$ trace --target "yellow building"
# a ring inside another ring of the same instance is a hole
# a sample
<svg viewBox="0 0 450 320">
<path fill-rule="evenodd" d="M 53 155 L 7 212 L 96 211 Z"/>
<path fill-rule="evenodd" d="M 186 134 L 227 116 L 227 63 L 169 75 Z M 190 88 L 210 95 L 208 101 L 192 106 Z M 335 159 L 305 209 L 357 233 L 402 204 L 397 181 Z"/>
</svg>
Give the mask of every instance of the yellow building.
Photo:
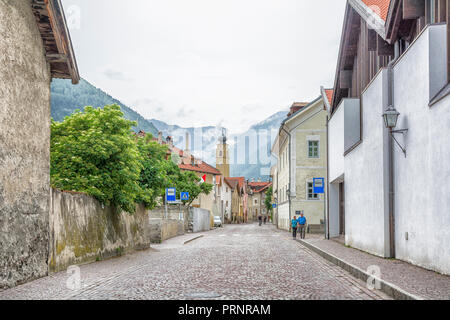
<svg viewBox="0 0 450 320">
<path fill-rule="evenodd" d="M 247 194 L 245 189 L 246 185 L 244 177 L 238 177 L 236 178 L 225 178 L 226 182 L 231 186 L 232 190 L 232 223 L 241 223 L 246 222 L 246 210 Z"/>
<path fill-rule="evenodd" d="M 313 188 L 313 178 L 324 178 L 326 187 L 327 169 L 327 154 L 326 119 L 327 113 L 321 96 L 307 105 L 295 104 L 291 107 L 291 111 L 281 126 L 278 139 L 278 165 L 277 169 L 278 175 L 278 227 L 286 230 L 290 229 L 290 220 L 303 210 L 311 232 L 323 232 L 325 220 L 325 194 L 315 194 Z"/>
<path fill-rule="evenodd" d="M 216 165 L 217 169 L 221 172 L 224 177 L 230 177 L 230 172 L 229 151 L 225 131 L 223 131 L 222 135 L 219 139 L 219 142 L 216 149 Z"/>
</svg>

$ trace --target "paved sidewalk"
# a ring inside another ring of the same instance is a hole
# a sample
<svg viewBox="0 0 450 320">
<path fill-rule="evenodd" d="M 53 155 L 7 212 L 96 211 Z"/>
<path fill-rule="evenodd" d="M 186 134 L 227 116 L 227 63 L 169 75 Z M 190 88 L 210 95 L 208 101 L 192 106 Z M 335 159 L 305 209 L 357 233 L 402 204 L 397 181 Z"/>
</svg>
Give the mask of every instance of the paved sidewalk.
<svg viewBox="0 0 450 320">
<path fill-rule="evenodd" d="M 324 239 L 322 235 L 307 235 L 305 241 L 334 256 L 365 271 L 371 266 L 375 265 L 380 267 L 381 271 L 381 279 L 390 283 L 413 295 L 418 296 L 424 299 L 439 300 L 446 300 L 450 299 L 450 277 L 427 270 L 402 261 L 378 257 L 353 248 L 347 247 L 337 241 Z"/>
</svg>

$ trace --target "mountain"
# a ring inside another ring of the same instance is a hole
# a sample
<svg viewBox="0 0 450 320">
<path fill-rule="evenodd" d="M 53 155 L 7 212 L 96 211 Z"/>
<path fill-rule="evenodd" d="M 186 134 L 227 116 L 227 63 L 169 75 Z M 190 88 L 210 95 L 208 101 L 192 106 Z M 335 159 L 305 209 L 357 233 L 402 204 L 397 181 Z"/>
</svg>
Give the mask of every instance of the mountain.
<svg viewBox="0 0 450 320">
<path fill-rule="evenodd" d="M 235 140 L 237 141 L 237 150 L 243 150 L 243 146 L 245 143 L 245 163 L 237 161 L 231 165 L 231 176 L 243 176 L 250 180 L 252 178 L 265 180 L 269 178 L 270 174 L 270 168 L 276 164 L 276 158 L 271 153 L 271 147 L 278 133 L 281 123 L 286 117 L 288 111 L 280 111 L 261 122 L 254 125 L 247 131 L 237 136 Z M 237 151 L 237 155 L 242 158 L 242 152 Z"/>
<path fill-rule="evenodd" d="M 216 163 L 216 147 L 219 139 L 226 128 L 210 126 L 200 127 L 184 127 L 177 125 L 171 125 L 156 119 L 146 119 L 138 113 L 95 86 L 91 85 L 88 81 L 81 79 L 78 85 L 72 85 L 70 80 L 53 79 L 51 87 L 51 116 L 56 121 L 61 121 L 78 109 L 82 110 L 85 106 L 102 107 L 106 105 L 116 104 L 120 106 L 125 117 L 130 120 L 137 121 L 138 125 L 134 130 L 142 130 L 157 136 L 160 130 L 164 137 L 173 136 L 175 146 L 184 150 L 186 146 L 186 133 L 189 133 L 189 147 L 194 155 L 212 165 Z M 281 111 L 274 114 L 265 120 L 252 126 L 245 133 L 227 136 L 230 152 L 231 176 L 243 176 L 248 179 L 255 178 L 268 179 L 271 166 L 276 163 L 276 159 L 271 156 L 271 146 L 276 137 L 281 123 L 287 115 L 287 111 Z"/>
<path fill-rule="evenodd" d="M 125 118 L 133 121 L 137 121 L 138 125 L 133 129 L 137 131 L 143 130 L 156 136 L 159 132 L 152 123 L 130 108 L 112 97 L 100 89 L 90 84 L 87 80 L 81 79 L 79 85 L 72 85 L 70 80 L 54 79 L 51 85 L 51 116 L 56 121 L 62 121 L 65 117 L 70 115 L 77 109 L 83 110 L 85 106 L 102 107 L 106 105 L 116 104 L 120 106 Z"/>
<path fill-rule="evenodd" d="M 227 136 L 230 151 L 231 173 L 232 176 L 243 176 L 249 179 L 261 179 L 265 180 L 269 178 L 271 166 L 275 164 L 276 160 L 271 154 L 271 148 L 272 144 L 275 139 L 282 121 L 286 116 L 288 111 L 279 111 L 263 121 L 252 126 L 244 133 Z M 189 147 L 195 156 L 205 161 L 210 164 L 215 165 L 215 153 L 218 140 L 222 135 L 223 127 L 208 127 L 186 128 L 176 125 L 170 125 L 162 121 L 155 119 L 150 120 L 155 125 L 158 130 L 162 132 L 164 137 L 168 136 L 172 136 L 174 140 L 174 144 L 181 149 L 185 149 L 186 143 L 186 133 L 189 133 Z"/>
</svg>

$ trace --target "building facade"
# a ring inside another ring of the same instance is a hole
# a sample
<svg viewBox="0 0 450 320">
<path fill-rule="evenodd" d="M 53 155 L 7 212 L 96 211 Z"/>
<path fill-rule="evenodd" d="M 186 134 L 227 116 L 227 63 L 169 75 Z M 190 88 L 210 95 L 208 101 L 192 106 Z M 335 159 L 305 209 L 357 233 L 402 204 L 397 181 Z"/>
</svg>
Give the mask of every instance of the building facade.
<svg viewBox="0 0 450 320">
<path fill-rule="evenodd" d="M 281 126 L 279 141 L 280 149 L 279 153 L 280 157 L 278 168 L 278 195 L 280 199 L 278 214 L 278 228 L 289 230 L 290 220 L 295 216 L 299 216 L 300 211 L 303 211 L 308 222 L 310 232 L 324 232 L 325 226 L 325 213 L 326 207 L 325 194 L 315 194 L 313 186 L 314 178 L 323 178 L 326 182 L 327 172 L 327 151 L 326 120 L 327 114 L 323 99 L 320 97 L 295 111 L 296 103 L 292 106 L 290 114 L 283 122 Z"/>
<path fill-rule="evenodd" d="M 232 220 L 232 188 L 229 184 L 225 179 L 223 175 L 215 177 L 217 178 L 217 182 L 219 205 L 219 210 L 221 219 L 223 223 L 230 223 Z"/>
<path fill-rule="evenodd" d="M 256 182 L 249 182 L 248 185 L 249 189 L 248 196 L 248 222 L 252 222 L 257 221 L 259 216 L 262 216 L 262 218 L 269 218 L 270 213 L 267 209 L 265 205 L 266 193 L 268 189 L 273 184 L 270 182 L 263 182 L 260 181 Z"/>
<path fill-rule="evenodd" d="M 52 78 L 70 78 L 75 85 L 80 80 L 61 2 L 52 0 L 46 4 L 42 1 L 16 0 L 14 1 L 0 1 L 0 50 L 2 58 L 0 64 L 0 231 L 0 289 L 11 286 L 44 276 L 48 273 L 49 241 L 49 218 L 51 203 L 50 174 L 50 83 Z"/>
<path fill-rule="evenodd" d="M 447 213 L 450 209 L 450 173 L 448 161 L 450 157 L 450 123 L 448 114 L 450 106 L 449 31 L 448 21 L 450 5 L 448 1 L 414 1 L 378 0 L 382 11 L 371 11 L 367 1 L 362 2 L 368 6 L 362 9 L 352 1 L 348 2 L 346 12 L 333 95 L 328 107 L 329 169 L 329 216 L 327 226 L 327 237 L 344 236 L 347 245 L 384 257 L 391 257 L 407 261 L 420 266 L 446 274 L 450 274 L 450 251 L 446 248 L 450 240 L 450 217 Z M 386 127 L 382 116 L 390 106 L 400 113 L 393 133 Z"/>
</svg>

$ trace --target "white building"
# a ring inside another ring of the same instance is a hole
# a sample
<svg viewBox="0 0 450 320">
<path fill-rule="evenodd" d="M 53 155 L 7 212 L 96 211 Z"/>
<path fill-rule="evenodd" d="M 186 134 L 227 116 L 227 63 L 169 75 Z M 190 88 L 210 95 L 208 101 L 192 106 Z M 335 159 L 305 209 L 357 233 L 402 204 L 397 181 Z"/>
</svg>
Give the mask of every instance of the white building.
<svg viewBox="0 0 450 320">
<path fill-rule="evenodd" d="M 382 257 L 393 257 L 446 274 L 450 274 L 450 167 L 450 89 L 448 22 L 442 13 L 449 10 L 440 6 L 446 2 L 425 1 L 425 8 L 413 7 L 412 1 L 403 1 L 403 5 L 398 5 L 399 1 L 379 0 L 385 10 L 376 13 L 364 5 L 365 1 L 348 1 L 333 96 L 331 103 L 326 102 L 329 113 L 328 129 L 329 151 L 329 215 L 327 223 L 327 236 L 334 237 L 345 235 L 345 244 Z M 400 113 L 393 140 L 381 116 L 390 105 Z"/>
<path fill-rule="evenodd" d="M 218 211 L 220 214 L 223 223 L 227 223 L 231 222 L 232 218 L 232 187 L 228 183 L 223 175 L 216 177 L 216 182 L 217 198 L 219 202 L 218 205 Z"/>
</svg>

